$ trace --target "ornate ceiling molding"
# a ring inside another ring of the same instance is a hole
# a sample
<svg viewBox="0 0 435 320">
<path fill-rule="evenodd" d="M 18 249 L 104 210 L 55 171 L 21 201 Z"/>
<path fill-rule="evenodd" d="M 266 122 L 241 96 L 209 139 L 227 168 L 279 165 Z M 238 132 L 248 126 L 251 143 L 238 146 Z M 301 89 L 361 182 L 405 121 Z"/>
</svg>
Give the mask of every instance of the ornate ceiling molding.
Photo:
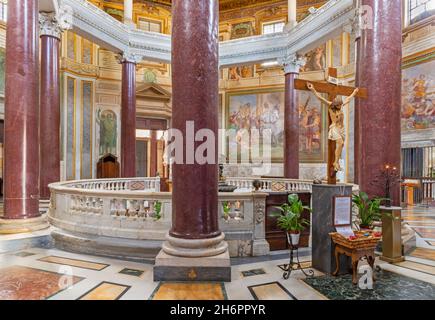
<svg viewBox="0 0 435 320">
<path fill-rule="evenodd" d="M 355 15 L 354 0 L 330 0 L 323 6 L 308 16 L 294 28 L 287 32 L 252 37 L 235 40 L 220 42 L 220 66 L 225 67 L 235 65 L 247 64 L 280 59 L 287 55 L 296 54 L 303 54 L 343 31 L 344 27 L 350 23 Z M 85 0 L 58 0 L 61 6 L 71 7 L 73 16 L 72 21 L 73 31 L 116 53 L 127 52 L 139 57 L 144 60 L 171 63 L 171 40 L 170 35 L 148 32 L 132 29 L 112 17 L 96 6 Z"/>
</svg>

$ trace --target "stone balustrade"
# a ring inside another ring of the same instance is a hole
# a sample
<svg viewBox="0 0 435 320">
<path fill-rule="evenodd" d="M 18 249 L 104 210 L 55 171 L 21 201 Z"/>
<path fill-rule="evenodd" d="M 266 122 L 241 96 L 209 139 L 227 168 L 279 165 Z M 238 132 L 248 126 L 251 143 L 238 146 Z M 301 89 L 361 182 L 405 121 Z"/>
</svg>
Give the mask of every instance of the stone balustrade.
<svg viewBox="0 0 435 320">
<path fill-rule="evenodd" d="M 131 179 L 89 180 L 56 183 L 50 185 L 51 197 L 48 213 L 49 221 L 55 228 L 53 235 L 57 244 L 66 249 L 79 249 L 88 253 L 100 253 L 98 247 L 104 247 L 101 243 L 111 243 L 111 249 L 102 253 L 112 252 L 116 256 L 123 255 L 114 248 L 114 242 L 125 243 L 135 246 L 147 246 L 151 244 L 155 245 L 154 252 L 158 251 L 171 226 L 172 216 L 172 194 L 167 192 L 157 192 L 158 178 L 137 178 Z M 220 216 L 219 221 L 220 227 L 226 235 L 231 256 L 264 255 L 269 253 L 269 246 L 265 239 L 265 229 L 264 225 L 266 193 L 260 192 L 239 192 L 235 193 L 219 193 Z M 82 245 L 74 245 L 77 239 L 81 239 Z M 141 255 L 140 252 L 133 253 L 129 255 Z M 95 242 L 94 248 L 91 242 Z"/>
<path fill-rule="evenodd" d="M 259 191 L 266 192 L 279 192 L 283 191 L 296 192 L 311 192 L 312 188 L 313 180 L 283 179 L 285 178 L 266 178 L 244 177 L 233 177 L 225 179 L 227 184 L 234 186 L 238 187 L 234 192 L 249 192 L 254 191 L 253 183 L 255 179 L 260 182 L 260 186 Z M 353 185 L 353 191 L 358 191 L 358 185 Z"/>
<path fill-rule="evenodd" d="M 64 249 L 94 254 L 101 254 L 118 257 L 122 256 L 130 258 L 145 257 L 154 257 L 160 249 L 172 224 L 172 194 L 168 192 L 160 192 L 160 178 L 105 179 L 73 181 L 50 184 L 51 198 L 47 216 L 55 229 L 52 234 L 57 246 Z M 253 190 L 252 183 L 255 178 L 228 178 L 226 182 L 239 188 L 233 193 L 219 193 L 219 224 L 229 245 L 231 256 L 265 255 L 269 254 L 269 245 L 265 239 L 266 196 L 272 192 L 311 192 L 312 181 L 274 178 L 257 179 L 262 184 L 258 191 Z"/>
<path fill-rule="evenodd" d="M 282 191 L 307 192 L 311 192 L 312 180 L 298 180 L 294 179 L 272 178 L 265 178 L 243 177 L 232 177 L 225 180 L 230 185 L 238 187 L 234 192 L 249 192 L 254 191 L 253 183 L 255 179 L 260 182 L 260 186 L 259 191 L 266 192 Z"/>
<path fill-rule="evenodd" d="M 90 190 L 99 190 L 122 191 L 122 190 L 129 191 L 139 191 L 156 192 L 160 192 L 160 177 L 152 177 L 150 178 L 129 178 L 109 179 L 87 180 L 81 180 L 68 182 L 63 184 L 63 186 L 73 188 L 85 189 Z"/>
</svg>

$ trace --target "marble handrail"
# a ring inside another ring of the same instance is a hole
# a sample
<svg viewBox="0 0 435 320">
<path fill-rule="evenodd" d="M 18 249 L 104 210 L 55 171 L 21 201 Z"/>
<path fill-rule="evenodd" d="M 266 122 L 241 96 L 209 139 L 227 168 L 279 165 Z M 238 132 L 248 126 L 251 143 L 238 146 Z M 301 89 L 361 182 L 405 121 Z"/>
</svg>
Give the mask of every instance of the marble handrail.
<svg viewBox="0 0 435 320">
<path fill-rule="evenodd" d="M 160 192 L 160 177 L 140 177 L 138 178 L 128 178 L 106 179 L 78 180 L 66 182 L 62 184 L 63 187 L 70 188 L 92 190 L 100 190 L 123 191 L 121 190 L 130 191 L 139 191 L 156 192 Z"/>
<path fill-rule="evenodd" d="M 51 196 L 48 212 L 49 221 L 54 227 L 70 233 L 82 235 L 139 240 L 162 241 L 171 227 L 172 219 L 172 194 L 168 192 L 155 192 L 144 189 L 140 190 L 130 190 L 132 183 L 159 182 L 158 178 L 136 178 L 130 179 L 87 180 L 64 182 L 50 184 Z M 233 249 L 232 255 L 235 256 L 242 240 L 252 255 L 260 255 L 269 253 L 269 247 L 265 237 L 265 226 L 266 198 L 268 194 L 263 192 L 238 192 L 234 193 L 219 193 L 219 225 Z M 224 205 L 230 209 L 227 213 L 224 209 Z M 160 213 L 155 210 L 160 207 Z"/>
<path fill-rule="evenodd" d="M 247 192 L 254 191 L 253 182 L 257 179 L 260 183 L 260 187 L 259 191 L 266 192 L 277 192 L 281 191 L 298 192 L 312 192 L 313 180 L 288 179 L 282 178 L 266 178 L 244 177 L 230 177 L 225 179 L 227 184 L 237 187 L 236 192 Z M 347 184 L 352 186 L 354 192 L 359 190 L 358 185 L 352 184 Z"/>
</svg>

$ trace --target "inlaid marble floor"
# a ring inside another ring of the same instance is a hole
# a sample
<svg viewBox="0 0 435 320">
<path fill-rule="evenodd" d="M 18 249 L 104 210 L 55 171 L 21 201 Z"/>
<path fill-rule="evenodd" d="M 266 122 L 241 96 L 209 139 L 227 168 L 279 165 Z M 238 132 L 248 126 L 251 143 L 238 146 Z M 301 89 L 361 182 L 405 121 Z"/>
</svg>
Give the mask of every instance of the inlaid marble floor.
<svg viewBox="0 0 435 320">
<path fill-rule="evenodd" d="M 402 212 L 402 217 L 409 227 L 415 231 L 416 235 L 416 247 L 421 248 L 433 250 L 435 254 L 435 207 L 414 206 L 404 209 Z M 428 259 L 432 259 L 430 254 L 425 257 Z"/>
<path fill-rule="evenodd" d="M 55 249 L 28 248 L 21 250 L 0 254 L 0 299 L 100 300 L 178 300 L 193 299 L 266 300 L 270 299 L 277 300 L 322 300 L 327 299 L 319 288 L 313 289 L 323 281 L 322 273 L 315 271 L 316 280 L 312 285 L 302 280 L 306 279 L 300 271 L 295 271 L 287 281 L 282 278 L 282 265 L 287 263 L 287 259 L 283 259 L 283 255 L 270 256 L 266 259 L 243 259 L 232 265 L 232 283 L 197 283 L 153 282 L 152 277 L 152 265 L 141 263 L 71 253 Z M 428 288 L 435 288 L 435 263 L 425 260 L 424 263 L 417 261 L 406 261 L 405 263 L 393 265 L 383 262 L 377 262 L 393 279 L 405 276 L 408 285 L 420 284 L 425 283 Z M 301 257 L 304 267 L 311 267 L 310 256 Z M 346 279 L 337 279 L 338 288 L 342 283 L 343 287 L 348 286 Z M 431 295 L 427 289 L 424 294 Z M 349 298 L 356 298 L 353 293 Z M 414 292 L 419 289 L 416 285 Z M 329 283 L 335 279 L 328 279 Z"/>
</svg>

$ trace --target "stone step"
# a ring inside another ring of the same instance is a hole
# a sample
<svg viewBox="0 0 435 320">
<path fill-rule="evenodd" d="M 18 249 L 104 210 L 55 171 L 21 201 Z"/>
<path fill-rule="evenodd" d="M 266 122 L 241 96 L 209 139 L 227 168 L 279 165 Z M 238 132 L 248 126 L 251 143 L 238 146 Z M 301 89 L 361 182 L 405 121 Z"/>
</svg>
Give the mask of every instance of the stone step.
<svg viewBox="0 0 435 320">
<path fill-rule="evenodd" d="M 54 240 L 54 244 L 56 248 L 63 250 L 82 253 L 86 254 L 104 256 L 119 259 L 143 262 L 149 261 L 154 259 L 160 251 L 162 247 L 163 241 L 142 240 L 109 237 L 103 236 L 99 236 L 77 233 L 72 233 L 62 230 L 56 228 L 51 234 Z"/>
</svg>

